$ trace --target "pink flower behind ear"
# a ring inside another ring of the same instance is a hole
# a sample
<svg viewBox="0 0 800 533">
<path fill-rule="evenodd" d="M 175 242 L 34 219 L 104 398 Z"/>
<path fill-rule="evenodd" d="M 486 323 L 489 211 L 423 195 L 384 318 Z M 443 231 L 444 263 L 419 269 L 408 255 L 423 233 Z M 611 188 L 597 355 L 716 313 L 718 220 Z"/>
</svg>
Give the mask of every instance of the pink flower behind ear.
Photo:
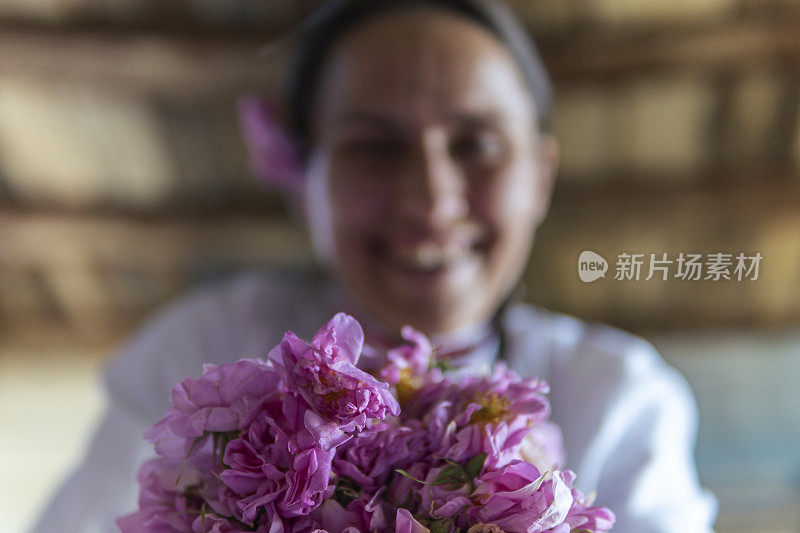
<svg viewBox="0 0 800 533">
<path fill-rule="evenodd" d="M 389 390 L 389 386 L 356 367 L 363 343 L 363 332 L 357 320 L 340 312 L 316 334 L 310 346 L 289 331 L 284 337 L 281 343 L 269 353 L 269 359 L 276 370 L 284 379 L 290 392 L 301 396 L 311 409 L 304 415 L 307 428 L 317 440 L 329 447 L 338 445 L 345 440 L 344 436 L 359 432 L 366 428 L 370 420 L 380 420 L 399 414 L 399 405 Z"/>
<path fill-rule="evenodd" d="M 300 153 L 299 143 L 280 123 L 278 111 L 274 105 L 262 99 L 250 96 L 240 98 L 237 107 L 242 133 L 249 149 L 252 168 L 257 177 L 266 185 L 289 192 L 297 192 L 302 184 L 302 161 Z"/>
</svg>

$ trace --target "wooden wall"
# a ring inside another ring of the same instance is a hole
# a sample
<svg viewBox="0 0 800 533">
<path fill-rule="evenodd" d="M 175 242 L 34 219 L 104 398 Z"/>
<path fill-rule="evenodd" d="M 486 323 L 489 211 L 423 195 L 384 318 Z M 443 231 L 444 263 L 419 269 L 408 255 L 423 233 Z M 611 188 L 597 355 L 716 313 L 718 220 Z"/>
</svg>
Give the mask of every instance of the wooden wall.
<svg viewBox="0 0 800 533">
<path fill-rule="evenodd" d="M 142 317 L 191 284 L 235 269 L 301 265 L 311 260 L 304 233 L 292 225 L 276 195 L 260 190 L 249 175 L 232 107 L 242 93 L 277 94 L 289 42 L 280 38 L 318 3 L 311 1 L 244 1 L 0 0 L 0 342 L 27 345 L 70 343 L 97 346 L 109 345 Z M 536 35 L 557 87 L 554 132 L 561 142 L 563 159 L 550 217 L 540 230 L 527 280 L 527 298 L 550 307 L 644 332 L 717 325 L 779 328 L 800 320 L 800 129 L 800 4 L 790 0 L 661 0 L 519 0 L 512 2 Z M 577 258 L 583 249 L 598 252 L 611 262 L 619 253 L 742 252 L 763 254 L 759 281 L 614 281 L 613 275 L 589 285 L 578 281 Z"/>
</svg>

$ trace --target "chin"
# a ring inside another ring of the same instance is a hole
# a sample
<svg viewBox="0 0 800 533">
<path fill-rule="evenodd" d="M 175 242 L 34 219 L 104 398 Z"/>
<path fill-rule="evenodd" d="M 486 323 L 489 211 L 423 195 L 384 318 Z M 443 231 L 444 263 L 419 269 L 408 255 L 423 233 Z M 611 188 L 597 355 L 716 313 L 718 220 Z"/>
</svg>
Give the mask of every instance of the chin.
<svg viewBox="0 0 800 533">
<path fill-rule="evenodd" d="M 404 326 L 409 325 L 428 335 L 444 334 L 455 331 L 470 324 L 484 322 L 491 317 L 491 309 L 482 314 L 479 309 L 489 307 L 481 304 L 483 298 L 476 298 L 474 294 L 439 295 L 439 297 L 433 297 L 409 299 L 408 295 L 384 294 L 376 301 L 385 302 L 392 302 L 392 306 L 384 306 L 380 309 L 375 309 L 375 314 L 394 329 L 398 330 Z"/>
<path fill-rule="evenodd" d="M 419 250 L 405 255 L 385 253 L 385 249 L 370 247 L 349 247 L 350 255 L 340 254 L 348 263 L 339 265 L 343 281 L 364 308 L 394 331 L 409 325 L 429 335 L 449 333 L 471 325 L 485 323 L 491 319 L 502 299 L 503 288 L 496 278 L 498 258 L 494 252 L 501 251 L 485 242 L 479 247 L 468 248 L 466 253 L 450 254 L 431 253 L 436 262 Z"/>
</svg>

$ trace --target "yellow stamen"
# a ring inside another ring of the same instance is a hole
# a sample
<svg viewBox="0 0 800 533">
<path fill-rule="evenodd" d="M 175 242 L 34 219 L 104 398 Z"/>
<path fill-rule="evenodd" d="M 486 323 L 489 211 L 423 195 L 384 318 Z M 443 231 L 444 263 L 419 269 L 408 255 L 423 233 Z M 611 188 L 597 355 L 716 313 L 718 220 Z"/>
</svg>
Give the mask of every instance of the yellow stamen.
<svg viewBox="0 0 800 533">
<path fill-rule="evenodd" d="M 470 416 L 470 423 L 479 422 L 498 422 L 508 417 L 509 413 L 508 408 L 511 402 L 507 399 L 495 393 L 483 395 L 477 396 L 474 401 L 482 407 Z"/>
<path fill-rule="evenodd" d="M 396 385 L 396 389 L 399 402 L 404 405 L 408 405 L 413 399 L 417 392 L 422 386 L 423 383 L 422 378 L 413 375 L 410 368 L 404 368 L 400 370 L 399 380 Z"/>
</svg>

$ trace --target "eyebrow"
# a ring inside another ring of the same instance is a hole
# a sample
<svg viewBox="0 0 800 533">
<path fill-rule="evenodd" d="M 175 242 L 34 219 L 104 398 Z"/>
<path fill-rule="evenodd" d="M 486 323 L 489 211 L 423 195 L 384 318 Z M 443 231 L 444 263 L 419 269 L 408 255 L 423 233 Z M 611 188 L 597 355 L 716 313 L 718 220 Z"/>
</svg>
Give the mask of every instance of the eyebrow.
<svg viewBox="0 0 800 533">
<path fill-rule="evenodd" d="M 493 110 L 470 113 L 466 113 L 460 112 L 446 115 L 446 120 L 457 123 L 460 125 L 477 127 L 486 126 L 490 126 L 504 123 L 506 121 L 504 116 L 499 111 Z"/>
<path fill-rule="evenodd" d="M 382 128 L 396 128 L 397 124 L 397 119 L 390 115 L 375 112 L 361 111 L 352 111 L 344 114 L 336 119 L 334 124 L 338 127 L 359 126 L 372 126 Z"/>
<path fill-rule="evenodd" d="M 402 118 L 394 115 L 377 112 L 363 111 L 352 111 L 345 113 L 334 121 L 337 127 L 360 126 L 367 126 L 382 129 L 397 129 Z M 443 116 L 444 122 L 474 127 L 489 126 L 504 123 L 505 119 L 500 111 L 491 110 L 476 112 L 461 112 L 447 113 Z"/>
</svg>

